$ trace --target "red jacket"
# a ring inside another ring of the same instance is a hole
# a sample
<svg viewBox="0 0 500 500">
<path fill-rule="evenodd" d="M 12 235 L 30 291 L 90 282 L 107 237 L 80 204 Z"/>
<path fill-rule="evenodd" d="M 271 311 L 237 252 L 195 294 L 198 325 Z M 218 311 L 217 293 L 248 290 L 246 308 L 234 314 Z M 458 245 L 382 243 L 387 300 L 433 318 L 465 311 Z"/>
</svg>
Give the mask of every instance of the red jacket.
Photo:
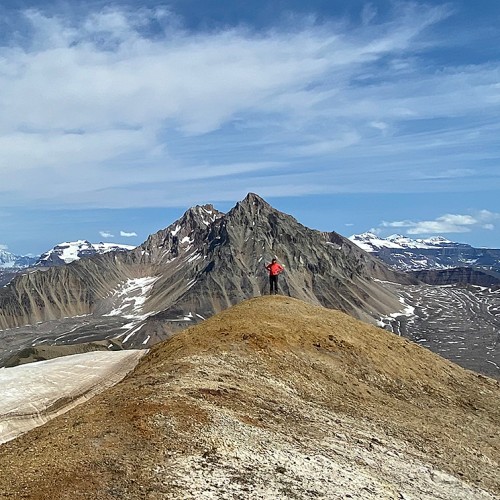
<svg viewBox="0 0 500 500">
<path fill-rule="evenodd" d="M 266 266 L 266 268 L 269 272 L 270 275 L 273 276 L 280 274 L 284 269 L 281 265 L 276 262 L 277 263 L 271 263 Z"/>
</svg>

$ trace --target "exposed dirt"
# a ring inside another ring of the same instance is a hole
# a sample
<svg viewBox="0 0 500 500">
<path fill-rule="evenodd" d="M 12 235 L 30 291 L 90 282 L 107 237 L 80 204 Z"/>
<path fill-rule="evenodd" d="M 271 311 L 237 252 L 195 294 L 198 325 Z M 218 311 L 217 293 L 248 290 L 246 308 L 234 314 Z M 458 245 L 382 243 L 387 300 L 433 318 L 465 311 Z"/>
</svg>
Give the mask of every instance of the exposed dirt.
<svg viewBox="0 0 500 500">
<path fill-rule="evenodd" d="M 155 347 L 123 382 L 53 421 L 0 447 L 0 498 L 59 499 L 267 498 L 458 499 L 494 499 L 500 494 L 500 383 L 463 369 L 405 339 L 360 322 L 344 314 L 278 295 L 248 300 Z"/>
</svg>

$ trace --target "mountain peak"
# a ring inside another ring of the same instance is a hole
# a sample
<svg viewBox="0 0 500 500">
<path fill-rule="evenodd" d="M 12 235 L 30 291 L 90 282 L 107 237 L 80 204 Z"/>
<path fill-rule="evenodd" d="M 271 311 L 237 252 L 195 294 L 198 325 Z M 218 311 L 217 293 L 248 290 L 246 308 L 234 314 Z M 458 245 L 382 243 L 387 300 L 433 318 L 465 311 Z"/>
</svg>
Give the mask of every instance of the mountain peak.
<svg viewBox="0 0 500 500">
<path fill-rule="evenodd" d="M 248 193 L 246 197 L 241 201 L 236 204 L 231 210 L 228 215 L 233 215 L 237 214 L 254 219 L 255 217 L 271 213 L 272 212 L 278 212 L 271 205 L 258 195 L 254 193 Z"/>
<path fill-rule="evenodd" d="M 251 192 L 249 192 L 244 199 L 244 201 L 248 200 L 249 201 L 257 201 L 264 202 L 265 200 L 261 197 L 255 193 Z"/>
<path fill-rule="evenodd" d="M 189 222 L 193 222 L 199 225 L 208 226 L 212 223 L 217 219 L 224 215 L 223 213 L 214 208 L 212 204 L 207 204 L 203 205 L 197 205 L 188 209 L 185 213 L 180 220 L 181 224 Z"/>
<path fill-rule="evenodd" d="M 376 239 L 377 237 L 374 233 L 370 232 L 366 232 L 359 234 L 355 234 L 350 237 L 352 241 L 357 240 L 361 241 L 362 240 L 369 240 Z"/>
<path fill-rule="evenodd" d="M 454 242 L 442 236 L 433 236 L 435 237 L 431 237 L 424 240 L 423 241 L 427 243 L 434 244 L 439 244 L 437 245 L 444 244 L 453 244 Z"/>
<path fill-rule="evenodd" d="M 0 249 L 0 269 L 11 269 L 28 267 L 33 264 L 37 259 L 28 255 L 24 256 L 20 255 L 16 255 L 12 253 L 5 250 Z"/>
<path fill-rule="evenodd" d="M 239 204 L 239 205 L 248 206 L 257 206 L 269 208 L 272 208 L 271 205 L 258 195 L 254 193 L 250 192 L 246 196 Z"/>
</svg>

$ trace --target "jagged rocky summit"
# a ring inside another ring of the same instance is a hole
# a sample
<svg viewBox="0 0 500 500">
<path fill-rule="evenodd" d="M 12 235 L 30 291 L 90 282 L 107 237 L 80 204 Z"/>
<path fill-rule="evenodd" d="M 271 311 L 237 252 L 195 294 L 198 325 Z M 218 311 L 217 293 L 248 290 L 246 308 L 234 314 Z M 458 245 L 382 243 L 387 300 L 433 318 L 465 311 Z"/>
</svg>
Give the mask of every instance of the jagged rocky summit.
<svg viewBox="0 0 500 500">
<path fill-rule="evenodd" d="M 339 309 L 363 320 L 375 322 L 381 316 L 400 308 L 398 297 L 382 286 L 375 279 L 409 283 L 412 279 L 389 268 L 337 233 L 324 233 L 304 227 L 292 217 L 275 209 L 257 195 L 251 193 L 225 215 L 210 205 L 197 206 L 188 210 L 178 221 L 150 236 L 144 244 L 128 252 L 112 252 L 73 262 L 69 265 L 42 270 L 15 278 L 11 284 L 0 290 L 0 328 L 10 328 L 84 315 L 102 318 L 123 318 L 125 333 L 121 338 L 130 345 L 144 345 L 164 338 L 180 328 L 208 317 L 244 299 L 263 294 L 267 292 L 267 276 L 264 265 L 275 255 L 286 268 L 280 279 L 281 292 L 311 303 Z"/>
</svg>

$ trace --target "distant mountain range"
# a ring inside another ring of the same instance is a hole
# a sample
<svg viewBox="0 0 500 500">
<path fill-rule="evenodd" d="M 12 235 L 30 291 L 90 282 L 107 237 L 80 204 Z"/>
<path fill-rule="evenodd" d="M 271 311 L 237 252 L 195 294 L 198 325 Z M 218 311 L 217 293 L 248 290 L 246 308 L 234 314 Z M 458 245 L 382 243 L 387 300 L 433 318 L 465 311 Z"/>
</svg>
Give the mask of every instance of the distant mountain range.
<svg viewBox="0 0 500 500">
<path fill-rule="evenodd" d="M 424 239 L 414 239 L 398 234 L 393 235 L 383 238 L 369 232 L 350 236 L 349 240 L 362 249 L 377 257 L 395 269 L 402 271 L 414 271 L 447 269 L 459 267 L 468 267 L 500 272 L 500 249 L 475 248 L 470 245 L 449 240 L 441 236 Z M 5 250 L 0 250 L 0 272 L 11 272 L 30 267 L 49 267 L 67 264 L 83 258 L 114 252 L 128 251 L 136 248 L 130 245 L 111 243 L 92 243 L 87 240 L 79 240 L 71 242 L 61 242 L 40 256 L 26 255 L 17 255 Z"/>
<path fill-rule="evenodd" d="M 291 216 L 277 210 L 252 192 L 225 214 L 208 205 L 191 207 L 181 218 L 152 235 L 141 245 L 129 251 L 108 251 L 74 261 L 69 265 L 38 265 L 13 277 L 7 286 L 0 287 L 0 325 L 3 347 L 0 343 L 0 366 L 29 347 L 52 345 L 68 346 L 106 341 L 106 347 L 148 347 L 245 299 L 270 293 L 265 265 L 275 256 L 286 269 L 279 279 L 280 293 L 314 304 L 336 309 L 413 339 L 472 369 L 497 376 L 499 363 L 495 349 L 498 327 L 498 282 L 489 282 L 486 272 L 473 270 L 474 277 L 461 270 L 424 271 L 430 275 L 418 276 L 401 272 L 377 258 L 394 250 L 404 257 L 420 258 L 416 252 L 426 252 L 426 258 L 457 259 L 465 252 L 487 252 L 440 239 L 414 243 L 394 238 L 389 249 L 377 244 L 377 251 L 365 252 L 353 241 L 334 232 L 322 232 L 305 227 Z M 47 262 L 60 263 L 87 254 L 90 244 L 61 244 L 51 253 L 47 253 Z"/>
<path fill-rule="evenodd" d="M 40 256 L 24 255 L 17 255 L 5 250 L 0 250 L 0 287 L 8 283 L 18 274 L 25 271 L 30 268 L 45 268 L 69 264 L 84 258 L 105 254 L 109 252 L 121 252 L 132 250 L 135 246 L 111 243 L 91 243 L 86 240 L 78 240 L 76 241 L 59 243 L 49 250 Z"/>
<path fill-rule="evenodd" d="M 126 318 L 131 334 L 123 337 L 140 345 L 146 341 L 158 340 L 179 329 L 179 325 L 196 322 L 241 301 L 268 291 L 266 264 L 275 255 L 287 269 L 280 279 L 280 289 L 282 293 L 347 312 L 358 318 L 373 322 L 400 307 L 398 297 L 384 289 L 374 278 L 402 283 L 417 282 L 391 269 L 337 233 L 324 233 L 307 228 L 288 215 L 276 210 L 257 195 L 250 194 L 225 215 L 210 205 L 192 207 L 174 223 L 152 235 L 140 246 L 128 252 L 107 252 L 92 258 L 81 259 L 69 266 L 37 266 L 38 271 L 17 276 L 9 286 L 0 289 L 0 328 L 7 328 L 87 314 L 113 319 Z M 62 245 L 46 256 L 48 262 L 59 262 L 76 255 L 73 246 Z"/>
<path fill-rule="evenodd" d="M 16 255 L 5 250 L 0 250 L 0 270 L 3 269 L 24 268 L 33 265 L 37 261 L 37 257 L 29 256 L 22 256 Z"/>
<path fill-rule="evenodd" d="M 24 255 L 17 255 L 5 250 L 0 250 L 0 268 L 5 270 L 20 269 L 35 266 L 49 267 L 57 265 L 61 265 L 70 263 L 85 257 L 103 254 L 108 252 L 125 251 L 135 248 L 134 246 L 121 244 L 109 243 L 91 243 L 85 239 L 72 242 L 64 242 L 58 244 L 40 256 Z"/>
<path fill-rule="evenodd" d="M 73 242 L 66 242 L 58 244 L 48 251 L 41 255 L 34 266 L 52 267 L 50 266 L 67 264 L 86 257 L 90 257 L 96 255 L 101 255 L 110 252 L 116 252 L 132 250 L 135 246 L 121 244 L 109 243 L 91 243 L 86 240 L 80 240 Z"/>
<path fill-rule="evenodd" d="M 434 270 L 457 268 L 473 268 L 486 271 L 500 272 L 500 249 L 475 248 L 470 245 L 451 241 L 440 236 L 427 239 L 413 239 L 397 234 L 384 238 L 378 236 L 372 233 L 368 232 L 363 234 L 352 235 L 349 239 L 359 247 L 377 257 L 392 267 L 402 271 L 411 271 Z"/>
</svg>

